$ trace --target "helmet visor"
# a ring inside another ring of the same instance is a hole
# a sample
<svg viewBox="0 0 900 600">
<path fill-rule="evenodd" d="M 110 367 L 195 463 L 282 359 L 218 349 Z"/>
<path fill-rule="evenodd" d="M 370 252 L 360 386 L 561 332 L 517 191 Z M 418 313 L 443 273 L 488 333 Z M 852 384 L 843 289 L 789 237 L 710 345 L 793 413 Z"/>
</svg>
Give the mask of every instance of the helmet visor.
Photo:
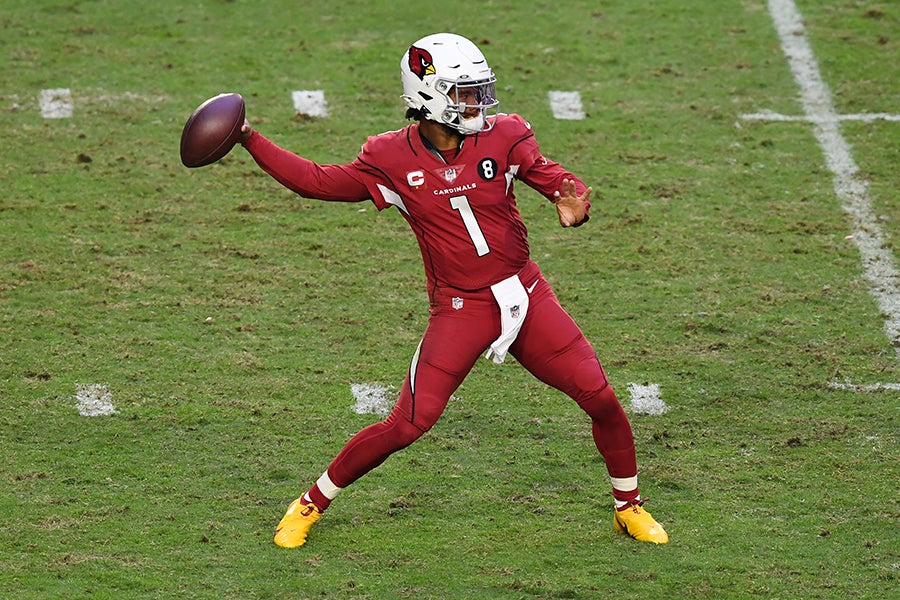
<svg viewBox="0 0 900 600">
<path fill-rule="evenodd" d="M 458 81 L 451 82 L 447 93 L 452 103 L 456 105 L 460 113 L 476 111 L 486 111 L 500 104 L 496 98 L 495 79 L 468 83 Z"/>
<path fill-rule="evenodd" d="M 470 134 L 490 130 L 493 126 L 494 118 L 499 111 L 499 102 L 496 98 L 495 83 L 495 77 L 489 79 L 472 82 L 457 80 L 440 79 L 434 87 L 446 96 L 448 103 L 441 120 L 446 124 L 456 128 L 464 134 Z"/>
</svg>

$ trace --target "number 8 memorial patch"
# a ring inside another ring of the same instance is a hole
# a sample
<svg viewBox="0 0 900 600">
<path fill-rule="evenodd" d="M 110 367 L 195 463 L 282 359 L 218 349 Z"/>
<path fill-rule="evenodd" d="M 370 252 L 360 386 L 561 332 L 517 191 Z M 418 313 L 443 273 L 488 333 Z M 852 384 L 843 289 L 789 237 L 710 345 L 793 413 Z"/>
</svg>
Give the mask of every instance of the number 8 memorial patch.
<svg viewBox="0 0 900 600">
<path fill-rule="evenodd" d="M 498 166 L 496 161 L 491 158 L 485 158 L 479 162 L 478 171 L 481 178 L 487 181 L 494 179 L 497 173 Z"/>
</svg>

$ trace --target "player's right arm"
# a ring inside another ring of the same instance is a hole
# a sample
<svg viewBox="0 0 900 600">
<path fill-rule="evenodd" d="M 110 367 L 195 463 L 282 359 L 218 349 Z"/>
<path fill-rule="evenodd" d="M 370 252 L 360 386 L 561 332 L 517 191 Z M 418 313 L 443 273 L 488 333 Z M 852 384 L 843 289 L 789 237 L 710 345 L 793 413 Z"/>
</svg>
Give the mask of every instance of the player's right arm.
<svg viewBox="0 0 900 600">
<path fill-rule="evenodd" d="M 353 175 L 353 167 L 349 165 L 321 165 L 281 148 L 245 124 L 241 142 L 261 168 L 284 186 L 303 197 L 331 201 L 357 202 L 369 199 L 370 195 L 365 185 L 359 182 Z"/>
</svg>

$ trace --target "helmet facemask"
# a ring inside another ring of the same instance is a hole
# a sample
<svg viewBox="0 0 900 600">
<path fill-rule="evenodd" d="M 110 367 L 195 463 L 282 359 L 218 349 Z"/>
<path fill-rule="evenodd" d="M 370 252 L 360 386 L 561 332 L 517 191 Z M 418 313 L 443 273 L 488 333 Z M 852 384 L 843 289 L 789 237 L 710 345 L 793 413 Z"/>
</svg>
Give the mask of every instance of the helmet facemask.
<svg viewBox="0 0 900 600">
<path fill-rule="evenodd" d="M 496 98 L 495 85 L 495 77 L 486 80 L 474 82 L 462 80 L 437 79 L 434 90 L 446 96 L 446 108 L 436 120 L 456 129 L 466 135 L 489 131 L 493 126 L 496 115 L 499 109 L 499 102 Z"/>
<path fill-rule="evenodd" d="M 419 112 L 423 118 L 446 125 L 465 135 L 469 135 L 487 131 L 493 127 L 499 108 L 495 90 L 495 77 L 481 51 L 470 40 L 454 34 L 441 33 L 431 35 L 421 39 L 411 46 L 401 61 L 401 76 L 404 92 L 403 97 L 408 107 Z"/>
</svg>

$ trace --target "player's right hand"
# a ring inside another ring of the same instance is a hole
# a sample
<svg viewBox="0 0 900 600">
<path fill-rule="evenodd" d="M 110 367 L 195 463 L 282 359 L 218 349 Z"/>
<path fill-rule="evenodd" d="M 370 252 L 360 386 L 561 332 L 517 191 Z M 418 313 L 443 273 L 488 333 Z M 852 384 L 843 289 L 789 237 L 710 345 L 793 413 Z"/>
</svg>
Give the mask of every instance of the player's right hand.
<svg viewBox="0 0 900 600">
<path fill-rule="evenodd" d="M 251 137 L 253 130 L 249 123 L 249 122 L 246 118 L 241 128 L 241 134 L 239 140 L 242 145 Z"/>
</svg>

